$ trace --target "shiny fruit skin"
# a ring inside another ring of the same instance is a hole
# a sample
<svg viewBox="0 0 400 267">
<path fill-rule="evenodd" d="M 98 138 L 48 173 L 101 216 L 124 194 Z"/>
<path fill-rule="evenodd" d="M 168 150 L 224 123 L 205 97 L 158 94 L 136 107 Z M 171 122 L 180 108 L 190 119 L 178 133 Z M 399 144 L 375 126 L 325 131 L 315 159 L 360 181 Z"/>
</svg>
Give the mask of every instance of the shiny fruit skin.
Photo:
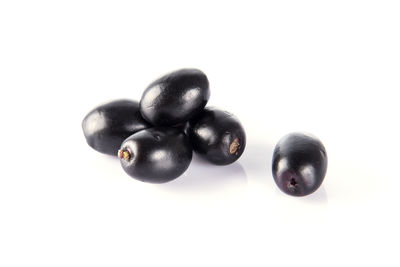
<svg viewBox="0 0 400 267">
<path fill-rule="evenodd" d="M 120 151 L 129 153 L 126 159 L 120 157 L 121 164 L 126 173 L 134 178 L 144 182 L 157 183 L 162 183 L 170 181 L 182 175 L 187 169 L 192 159 L 192 147 L 188 138 L 181 130 L 169 127 L 155 127 L 140 131 L 127 138 L 121 145 Z"/>
<path fill-rule="evenodd" d="M 209 84 L 207 77 L 202 71 L 195 69 L 181 69 L 165 75 L 155 81 L 145 89 L 140 102 L 140 111 L 142 115 L 147 121 L 156 126 L 171 126 L 186 122 L 201 112 L 207 103 L 210 95 Z"/>
<path fill-rule="evenodd" d="M 246 145 L 246 134 L 239 120 L 233 115 L 225 111 L 207 107 L 199 116 L 189 122 L 187 126 L 186 131 L 190 139 L 194 149 L 201 157 L 214 164 L 219 165 L 227 165 L 236 161 L 242 154 Z"/>
<path fill-rule="evenodd" d="M 151 127 L 149 123 L 142 118 L 139 109 L 139 103 L 135 101 L 123 99 L 106 103 L 95 108 L 86 115 L 82 123 L 82 129 L 88 145 L 99 152 L 115 156 L 123 141 L 132 134 L 141 130 Z"/>
<path fill-rule="evenodd" d="M 292 133 L 283 137 L 276 146 L 273 154 L 272 173 L 275 181 L 280 190 L 292 196 L 304 196 L 312 193 L 318 189 L 323 182 L 327 169 L 327 154 L 324 145 L 314 136 L 302 133 Z"/>
</svg>

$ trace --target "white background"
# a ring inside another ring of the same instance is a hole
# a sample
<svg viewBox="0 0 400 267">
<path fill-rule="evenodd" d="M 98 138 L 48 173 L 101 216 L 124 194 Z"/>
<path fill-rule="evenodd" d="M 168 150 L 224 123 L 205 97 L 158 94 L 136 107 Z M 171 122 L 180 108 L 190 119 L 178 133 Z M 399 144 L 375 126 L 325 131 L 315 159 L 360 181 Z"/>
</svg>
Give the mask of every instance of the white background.
<svg viewBox="0 0 400 267">
<path fill-rule="evenodd" d="M 399 147 L 399 99 L 396 94 L 400 86 L 400 7 L 397 1 L 96 1 L 0 1 L 0 122 L 1 126 L 0 209 L 0 266 L 364 266 L 399 266 L 400 221 L 398 217 L 400 200 Z M 162 185 L 144 184 L 126 175 L 115 158 L 99 154 L 87 146 L 81 130 L 81 121 L 88 111 L 100 103 L 119 98 L 140 99 L 142 91 L 152 80 L 165 73 L 183 67 L 196 67 L 208 74 L 211 88 L 210 105 L 221 107 L 237 115 L 247 131 L 248 147 L 238 162 L 227 167 L 216 167 L 194 160 L 186 173 L 175 181 Z M 282 136 L 293 131 L 307 131 L 319 137 L 328 150 L 329 168 L 323 185 L 315 194 L 302 198 L 294 198 L 280 193 L 271 176 L 271 159 L 273 147 Z"/>
</svg>

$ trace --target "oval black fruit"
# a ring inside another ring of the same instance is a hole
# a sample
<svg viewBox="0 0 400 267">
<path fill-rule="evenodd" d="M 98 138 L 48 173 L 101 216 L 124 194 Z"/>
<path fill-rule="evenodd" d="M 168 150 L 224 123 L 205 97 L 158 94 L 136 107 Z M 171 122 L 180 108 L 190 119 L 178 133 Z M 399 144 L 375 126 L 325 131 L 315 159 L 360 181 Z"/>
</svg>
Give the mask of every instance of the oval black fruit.
<svg viewBox="0 0 400 267">
<path fill-rule="evenodd" d="M 165 75 L 155 81 L 147 87 L 142 96 L 140 103 L 140 110 L 143 117 L 152 124 L 158 126 L 172 126 L 189 120 L 202 111 L 208 101 L 210 95 L 208 79 L 202 71 L 195 69 L 181 69 Z"/>
<path fill-rule="evenodd" d="M 122 144 L 118 154 L 123 168 L 128 174 L 134 178 L 144 182 L 157 183 L 162 183 L 170 181 L 176 178 L 185 172 L 191 162 L 192 156 L 192 148 L 188 138 L 180 129 L 165 127 L 156 127 L 143 130 L 134 134 L 125 140 Z"/>
<path fill-rule="evenodd" d="M 237 160 L 242 154 L 246 145 L 246 137 L 244 129 L 238 119 L 233 115 L 227 112 L 213 108 L 205 108 L 203 112 L 197 117 L 189 122 L 186 130 L 195 151 L 204 158 L 214 164 L 219 165 L 225 165 L 230 164 Z"/>
<path fill-rule="evenodd" d="M 143 119 L 139 110 L 139 104 L 137 101 L 127 100 L 116 100 L 97 107 L 88 113 L 83 120 L 82 125 L 83 131 L 87 142 L 91 147 L 99 152 L 111 155 L 115 155 L 125 139 L 134 133 L 150 127 L 150 124 Z"/>
<path fill-rule="evenodd" d="M 317 138 L 307 134 L 299 133 L 292 133 L 283 137 L 278 143 L 275 148 L 273 156 L 272 171 L 273 176 L 276 183 L 281 190 L 286 193 L 293 196 L 304 196 L 312 193 L 318 189 L 322 183 L 327 170 L 327 153 L 322 143 Z"/>
</svg>

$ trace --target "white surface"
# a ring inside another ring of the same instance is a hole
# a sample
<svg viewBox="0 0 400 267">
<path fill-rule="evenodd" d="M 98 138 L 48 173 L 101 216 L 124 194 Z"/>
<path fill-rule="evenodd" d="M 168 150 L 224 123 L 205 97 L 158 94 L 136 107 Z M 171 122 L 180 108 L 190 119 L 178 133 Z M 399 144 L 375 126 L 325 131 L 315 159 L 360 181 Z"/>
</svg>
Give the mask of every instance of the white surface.
<svg viewBox="0 0 400 267">
<path fill-rule="evenodd" d="M 0 6 L 1 169 L 0 178 L 0 266 L 399 266 L 399 153 L 399 99 L 395 94 L 400 85 L 400 10 L 398 1 L 139 1 L 81 1 L 1 1 Z M 207 73 L 211 86 L 210 104 L 229 110 L 242 120 L 248 135 L 248 146 L 240 161 L 228 167 L 214 167 L 194 160 L 188 171 L 179 179 L 164 185 L 144 184 L 126 176 L 116 159 L 96 153 L 86 145 L 81 129 L 81 120 L 90 109 L 104 101 L 127 97 L 139 99 L 142 91 L 152 80 L 165 73 L 182 67 L 197 67 Z M 329 168 L 324 184 L 315 194 L 302 198 L 289 197 L 278 191 L 271 177 L 271 157 L 274 144 L 285 134 L 292 131 L 312 132 L 324 142 L 329 155 Z"/>
</svg>

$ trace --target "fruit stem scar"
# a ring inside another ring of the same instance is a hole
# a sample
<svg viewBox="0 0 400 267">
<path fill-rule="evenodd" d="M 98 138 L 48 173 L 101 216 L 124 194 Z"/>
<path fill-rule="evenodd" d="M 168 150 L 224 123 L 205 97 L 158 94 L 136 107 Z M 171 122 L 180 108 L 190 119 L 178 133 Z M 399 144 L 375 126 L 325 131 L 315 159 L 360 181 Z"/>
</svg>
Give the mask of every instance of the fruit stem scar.
<svg viewBox="0 0 400 267">
<path fill-rule="evenodd" d="M 236 154 L 237 156 L 238 152 L 238 151 L 240 147 L 240 143 L 238 138 L 235 138 L 231 144 L 229 148 L 229 151 L 231 155 L 234 154 Z"/>
<path fill-rule="evenodd" d="M 120 150 L 122 149 L 118 150 L 118 158 L 126 160 L 129 160 L 131 157 L 131 155 L 129 151 L 127 150 Z"/>
</svg>

